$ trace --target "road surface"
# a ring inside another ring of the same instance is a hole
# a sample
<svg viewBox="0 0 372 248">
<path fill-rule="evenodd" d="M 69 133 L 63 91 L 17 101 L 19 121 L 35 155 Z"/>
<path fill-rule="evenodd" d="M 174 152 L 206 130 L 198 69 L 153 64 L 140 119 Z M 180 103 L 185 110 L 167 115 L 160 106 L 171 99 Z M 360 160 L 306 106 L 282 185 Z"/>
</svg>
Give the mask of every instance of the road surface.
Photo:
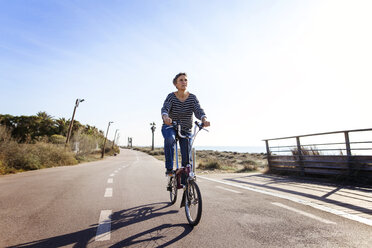
<svg viewBox="0 0 372 248">
<path fill-rule="evenodd" d="M 4 176 L 0 176 L 0 247 L 372 247 L 372 225 L 354 220 L 304 204 L 302 200 L 298 202 L 279 194 L 249 189 L 247 185 L 237 180 L 221 183 L 222 179 L 217 176 L 200 175 L 197 181 L 201 189 L 203 200 L 203 210 L 201 222 L 194 229 L 188 225 L 183 208 L 180 208 L 180 196 L 175 205 L 169 205 L 169 195 L 166 189 L 166 180 L 163 163 L 146 154 L 136 151 L 123 149 L 120 155 L 99 161 L 72 166 L 58 167 Z M 283 188 L 294 183 L 290 181 L 282 182 Z M 247 174 L 239 174 L 240 178 Z M 265 186 L 270 187 L 269 181 Z M 366 202 L 371 203 L 370 197 Z"/>
</svg>

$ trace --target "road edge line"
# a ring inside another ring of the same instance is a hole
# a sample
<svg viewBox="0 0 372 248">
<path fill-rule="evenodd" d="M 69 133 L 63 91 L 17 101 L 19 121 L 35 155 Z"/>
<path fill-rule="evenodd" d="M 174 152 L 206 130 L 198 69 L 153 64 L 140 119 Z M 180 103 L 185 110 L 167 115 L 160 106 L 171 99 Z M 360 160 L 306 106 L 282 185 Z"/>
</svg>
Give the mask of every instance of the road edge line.
<svg viewBox="0 0 372 248">
<path fill-rule="evenodd" d="M 215 179 L 208 178 L 203 176 L 197 176 L 203 179 L 223 184 L 248 190 L 280 198 L 285 199 L 301 204 L 315 208 L 319 210 L 320 210 L 334 214 L 338 216 L 346 218 L 355 221 L 371 226 L 372 226 L 372 220 L 368 219 L 358 216 L 347 213 L 342 211 L 319 205 L 318 204 L 303 200 L 294 197 L 288 196 L 283 195 L 279 193 L 274 193 L 260 189 L 258 189 L 250 187 L 222 181 Z"/>
<path fill-rule="evenodd" d="M 99 221 L 96 233 L 95 241 L 106 241 L 111 239 L 111 222 L 112 210 L 101 210 Z"/>
</svg>

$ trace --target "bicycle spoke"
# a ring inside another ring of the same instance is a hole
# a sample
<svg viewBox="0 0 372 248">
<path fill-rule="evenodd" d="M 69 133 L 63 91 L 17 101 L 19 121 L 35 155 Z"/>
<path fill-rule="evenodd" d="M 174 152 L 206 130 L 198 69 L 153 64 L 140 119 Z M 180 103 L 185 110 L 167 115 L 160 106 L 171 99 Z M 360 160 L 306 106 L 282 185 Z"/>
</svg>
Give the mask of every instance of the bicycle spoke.
<svg viewBox="0 0 372 248">
<path fill-rule="evenodd" d="M 200 191 L 197 185 L 194 181 L 190 181 L 189 185 L 187 186 L 186 203 L 185 208 L 186 216 L 188 220 L 191 225 L 196 225 L 199 223 L 201 216 L 202 208 L 202 204 Z"/>
<path fill-rule="evenodd" d="M 175 178 L 176 177 L 170 177 L 169 182 L 168 188 L 169 186 L 170 188 L 170 200 L 171 204 L 174 204 L 176 202 L 177 198 L 177 184 Z"/>
</svg>

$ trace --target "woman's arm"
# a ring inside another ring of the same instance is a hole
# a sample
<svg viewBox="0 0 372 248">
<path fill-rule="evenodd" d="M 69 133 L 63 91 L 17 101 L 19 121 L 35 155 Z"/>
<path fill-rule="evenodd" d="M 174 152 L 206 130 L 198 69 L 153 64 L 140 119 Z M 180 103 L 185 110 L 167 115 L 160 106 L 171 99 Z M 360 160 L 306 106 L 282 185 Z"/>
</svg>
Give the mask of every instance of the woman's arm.
<svg viewBox="0 0 372 248">
<path fill-rule="evenodd" d="M 201 107 L 199 102 L 196 96 L 193 97 L 195 98 L 194 105 L 194 113 L 196 117 L 197 118 L 202 121 L 205 127 L 211 126 L 209 121 L 207 121 L 207 117 L 204 111 Z"/>
<path fill-rule="evenodd" d="M 172 94 L 169 94 L 165 100 L 162 108 L 161 111 L 162 118 L 163 120 L 166 125 L 170 125 L 172 124 L 172 120 L 169 116 L 169 112 L 171 108 L 172 104 L 171 97 Z"/>
</svg>

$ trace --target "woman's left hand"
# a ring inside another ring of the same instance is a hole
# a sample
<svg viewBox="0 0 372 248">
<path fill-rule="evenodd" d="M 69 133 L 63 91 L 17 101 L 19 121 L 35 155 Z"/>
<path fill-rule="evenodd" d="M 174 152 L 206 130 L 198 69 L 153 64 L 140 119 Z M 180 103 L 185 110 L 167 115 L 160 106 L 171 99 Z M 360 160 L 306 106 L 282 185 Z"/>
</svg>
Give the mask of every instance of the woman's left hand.
<svg viewBox="0 0 372 248">
<path fill-rule="evenodd" d="M 209 127 L 210 126 L 210 122 L 206 120 L 203 120 L 202 122 L 204 127 Z"/>
</svg>

